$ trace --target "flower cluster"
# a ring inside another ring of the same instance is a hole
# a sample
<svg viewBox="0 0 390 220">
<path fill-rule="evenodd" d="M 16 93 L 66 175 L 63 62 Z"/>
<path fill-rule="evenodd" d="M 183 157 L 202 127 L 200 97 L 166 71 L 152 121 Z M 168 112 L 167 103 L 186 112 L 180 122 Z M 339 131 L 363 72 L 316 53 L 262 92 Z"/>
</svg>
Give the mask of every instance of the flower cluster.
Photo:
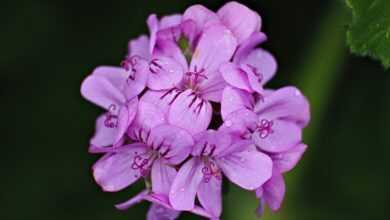
<svg viewBox="0 0 390 220">
<path fill-rule="evenodd" d="M 260 201 L 259 215 L 266 203 L 273 211 L 279 209 L 285 193 L 283 174 L 295 166 L 306 148 L 301 139 L 302 129 L 308 124 L 310 115 L 308 102 L 298 89 L 289 86 L 276 90 L 265 89 L 264 85 L 273 77 L 278 66 L 270 53 L 257 47 L 268 38 L 261 30 L 261 18 L 257 13 L 236 2 L 229 2 L 215 13 L 200 5 L 191 6 L 182 14 L 169 15 L 159 19 L 153 14 L 147 20 L 150 36 L 143 35 L 129 42 L 128 54 L 118 67 L 99 66 L 82 82 L 81 93 L 86 99 L 107 111 L 96 120 L 96 132 L 90 141 L 90 152 L 104 154 L 93 166 L 93 177 L 104 191 L 115 192 L 123 189 L 142 179 L 146 186 L 144 190 L 126 202 L 116 205 L 117 209 L 126 209 L 139 202 L 146 200 L 152 203 L 146 219 L 176 219 L 182 210 L 212 219 L 219 219 L 222 212 L 221 183 L 228 180 L 246 190 L 253 191 Z"/>
</svg>

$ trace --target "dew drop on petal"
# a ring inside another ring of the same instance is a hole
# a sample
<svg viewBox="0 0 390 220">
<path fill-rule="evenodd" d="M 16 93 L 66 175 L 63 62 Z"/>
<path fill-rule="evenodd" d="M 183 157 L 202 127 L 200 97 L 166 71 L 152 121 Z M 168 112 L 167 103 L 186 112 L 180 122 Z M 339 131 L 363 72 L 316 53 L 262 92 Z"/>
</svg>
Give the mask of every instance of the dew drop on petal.
<svg viewBox="0 0 390 220">
<path fill-rule="evenodd" d="M 228 120 L 225 122 L 226 127 L 231 127 L 232 125 L 232 121 Z"/>
</svg>

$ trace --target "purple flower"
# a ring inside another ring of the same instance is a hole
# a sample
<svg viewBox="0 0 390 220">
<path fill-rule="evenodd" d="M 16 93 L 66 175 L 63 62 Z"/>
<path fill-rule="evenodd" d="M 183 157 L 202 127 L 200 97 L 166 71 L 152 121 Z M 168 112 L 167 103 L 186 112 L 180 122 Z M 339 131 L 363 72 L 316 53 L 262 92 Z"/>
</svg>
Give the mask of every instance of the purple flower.
<svg viewBox="0 0 390 220">
<path fill-rule="evenodd" d="M 108 146 L 119 146 L 123 141 L 124 135 L 135 116 L 138 103 L 137 95 L 145 88 L 146 80 L 143 74 L 138 74 L 134 75 L 134 80 L 128 81 L 129 72 L 122 68 L 114 67 L 98 67 L 93 72 L 93 73 L 84 80 L 81 87 L 81 93 L 86 99 L 108 111 L 98 118 L 96 122 L 96 133 L 90 142 L 90 152 L 104 152 Z M 142 69 L 146 67 L 145 64 L 140 63 L 134 67 L 138 72 L 142 72 Z"/>
<path fill-rule="evenodd" d="M 271 159 L 266 155 L 258 151 L 252 146 L 250 141 L 242 140 L 234 140 L 226 133 L 209 130 L 195 136 L 196 141 L 192 153 L 193 158 L 182 165 L 174 181 L 169 195 L 170 201 L 173 207 L 178 210 L 192 210 L 194 207 L 196 195 L 197 196 L 203 208 L 215 217 L 219 217 L 222 211 L 221 197 L 222 175 L 224 174 L 229 180 L 247 190 L 254 190 L 260 186 L 271 177 L 272 163 Z"/>
<path fill-rule="evenodd" d="M 212 109 L 210 101 L 220 101 L 225 83 L 218 71 L 220 64 L 230 60 L 236 48 L 236 41 L 230 31 L 223 26 L 219 25 L 215 25 L 205 30 L 200 38 L 191 60 L 189 67 L 183 65 L 178 61 L 169 57 L 163 56 L 155 56 L 150 64 L 150 71 L 148 83 L 148 87 L 153 91 L 147 92 L 144 96 L 145 102 L 155 103 L 157 105 L 166 110 L 168 121 L 171 124 L 176 125 L 187 130 L 193 134 L 206 130 L 210 122 L 212 114 Z"/>
<path fill-rule="evenodd" d="M 90 140 L 90 153 L 105 153 L 93 166 L 93 176 L 104 191 L 114 192 L 124 189 L 139 180 L 145 181 L 145 189 L 135 196 L 115 206 L 121 211 L 145 200 L 152 203 L 147 216 L 149 220 L 172 220 L 177 218 L 183 210 L 211 219 L 219 219 L 222 211 L 222 198 L 221 191 L 223 176 L 228 180 L 247 190 L 255 191 L 260 200 L 259 215 L 266 204 L 274 211 L 280 208 L 285 192 L 283 174 L 292 169 L 307 147 L 302 142 L 302 130 L 308 123 L 310 118 L 309 105 L 304 96 L 295 87 L 286 87 L 273 91 L 264 89 L 264 85 L 273 77 L 277 69 L 277 62 L 271 53 L 256 47 L 268 38 L 261 31 L 261 18 L 257 13 L 236 2 L 229 2 L 215 13 L 200 5 L 191 6 L 182 14 L 175 14 L 158 18 L 153 14 L 147 18 L 150 35 L 142 35 L 129 42 L 127 55 L 119 67 L 98 67 L 82 82 L 81 93 L 86 99 L 105 109 L 105 113 L 97 119 L 95 136 Z M 224 121 L 218 130 L 210 130 L 209 124 L 219 113 Z M 212 104 L 221 107 L 220 113 L 213 111 Z M 196 197 L 200 204 L 195 204 Z"/>
<path fill-rule="evenodd" d="M 282 174 L 289 171 L 294 168 L 302 156 L 305 151 L 307 146 L 303 144 L 299 144 L 284 152 L 270 155 L 272 159 L 273 163 L 273 173 L 271 178 L 261 187 L 256 190 L 256 195 L 260 200 L 259 206 L 257 210 L 257 215 L 262 216 L 264 209 L 265 204 L 268 204 L 269 208 L 273 211 L 279 210 L 282 204 L 284 197 L 286 189 L 284 179 Z"/>
<path fill-rule="evenodd" d="M 299 90 L 293 87 L 287 87 L 274 91 L 265 93 L 254 105 L 254 98 L 244 91 L 227 87 L 224 92 L 225 99 L 222 102 L 222 112 L 231 113 L 224 117 L 223 128 L 231 130 L 240 137 L 252 140 L 260 150 L 267 152 L 274 153 L 282 152 L 287 150 L 301 142 L 302 136 L 302 129 L 308 124 L 310 117 L 309 106 L 306 99 Z"/>
</svg>

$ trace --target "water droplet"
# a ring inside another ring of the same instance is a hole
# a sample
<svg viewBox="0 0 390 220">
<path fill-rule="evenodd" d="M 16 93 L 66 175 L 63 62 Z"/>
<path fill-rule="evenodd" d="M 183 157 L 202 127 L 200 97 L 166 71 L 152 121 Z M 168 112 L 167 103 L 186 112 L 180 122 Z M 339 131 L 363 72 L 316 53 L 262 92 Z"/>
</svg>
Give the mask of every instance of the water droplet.
<svg viewBox="0 0 390 220">
<path fill-rule="evenodd" d="M 183 192 L 185 191 L 185 188 L 181 188 L 180 191 Z"/>
<path fill-rule="evenodd" d="M 229 120 L 228 119 L 225 123 L 226 127 L 231 127 L 232 126 L 232 122 Z"/>
</svg>

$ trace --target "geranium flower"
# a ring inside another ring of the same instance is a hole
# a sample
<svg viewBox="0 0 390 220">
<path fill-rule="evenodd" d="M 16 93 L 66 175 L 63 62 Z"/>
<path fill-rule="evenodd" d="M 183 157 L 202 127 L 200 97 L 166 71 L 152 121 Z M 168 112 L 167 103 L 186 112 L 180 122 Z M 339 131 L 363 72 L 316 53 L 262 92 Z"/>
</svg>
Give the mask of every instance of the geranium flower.
<svg viewBox="0 0 390 220">
<path fill-rule="evenodd" d="M 243 188 L 249 190 L 254 190 L 260 186 L 271 177 L 272 167 L 272 161 L 268 156 L 258 151 L 252 146 L 250 141 L 242 140 L 234 140 L 227 133 L 209 130 L 198 134 L 195 137 L 196 142 L 192 152 L 192 158 L 181 167 L 174 181 L 169 196 L 172 207 L 178 210 L 193 210 L 195 203 L 195 197 L 197 196 L 203 208 L 213 216 L 218 218 L 222 211 L 221 197 L 222 175 L 225 175 L 229 180 Z"/>
<path fill-rule="evenodd" d="M 264 211 L 266 203 L 273 212 L 278 211 L 281 207 L 284 197 L 286 188 L 284 179 L 282 174 L 291 170 L 294 168 L 301 158 L 307 147 L 305 144 L 299 144 L 284 152 L 273 154 L 269 154 L 273 162 L 273 173 L 271 178 L 261 187 L 256 190 L 256 196 L 260 199 L 259 205 L 257 211 L 258 216 L 262 216 Z"/>
<path fill-rule="evenodd" d="M 133 80 L 129 81 L 129 72 L 125 69 L 117 67 L 111 67 L 105 66 L 96 68 L 91 75 L 84 80 L 81 87 L 81 93 L 86 99 L 99 106 L 108 111 L 98 118 L 96 122 L 96 131 L 95 135 L 90 141 L 90 152 L 103 152 L 110 146 L 119 146 L 123 141 L 123 137 L 136 114 L 137 110 L 138 100 L 137 95 L 145 88 L 146 82 L 145 75 L 140 73 L 147 67 L 146 64 L 141 62 L 133 67 L 137 70 L 137 74 L 133 76 Z"/>
</svg>

